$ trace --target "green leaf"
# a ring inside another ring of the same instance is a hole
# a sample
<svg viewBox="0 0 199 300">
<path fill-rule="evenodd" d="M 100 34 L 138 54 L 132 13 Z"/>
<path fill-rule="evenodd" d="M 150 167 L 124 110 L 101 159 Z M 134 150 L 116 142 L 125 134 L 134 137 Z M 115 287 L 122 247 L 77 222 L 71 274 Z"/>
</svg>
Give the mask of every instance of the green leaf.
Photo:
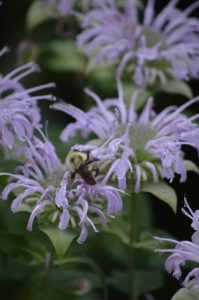
<svg viewBox="0 0 199 300">
<path fill-rule="evenodd" d="M 51 7 L 44 4 L 44 1 L 36 0 L 38 1 L 33 1 L 30 6 L 27 14 L 26 23 L 27 29 L 30 31 L 34 29 L 39 25 L 44 22 L 53 17 L 53 11 Z"/>
<path fill-rule="evenodd" d="M 14 173 L 17 166 L 20 164 L 19 161 L 17 161 L 11 158 L 9 160 L 5 160 L 4 156 L 3 158 L 2 156 L 0 159 L 0 173 Z M 3 187 L 6 186 L 7 182 L 7 176 L 2 175 L 1 177 L 0 175 L 0 189 L 2 192 Z"/>
<path fill-rule="evenodd" d="M 28 264 L 35 265 L 43 263 L 44 261 L 46 251 L 46 247 L 45 246 L 41 241 L 37 241 L 33 238 L 20 234 L 12 233 L 8 231 L 4 231 L 6 232 L 1 232 L 0 237 L 0 250 L 1 250 L 5 253 L 11 257 L 14 257 L 15 260 Z"/>
<path fill-rule="evenodd" d="M 68 267 L 66 269 L 52 268 L 48 274 L 45 279 L 45 283 L 39 291 L 39 292 L 35 293 L 33 299 L 36 300 L 56 300 L 73 300 L 77 299 L 86 300 L 94 300 L 92 299 L 99 300 L 103 297 L 98 298 L 94 291 L 101 289 L 102 285 L 99 276 L 93 272 L 82 270 L 79 266 L 78 270 Z"/>
<path fill-rule="evenodd" d="M 55 41 L 51 41 L 48 43 L 42 44 L 40 45 L 39 54 L 39 58 L 40 62 L 50 69 L 54 71 L 63 72 L 83 72 L 85 65 L 86 59 L 84 55 L 78 51 L 77 47 L 73 41 L 72 41 L 53 40 Z"/>
<path fill-rule="evenodd" d="M 142 186 L 142 192 L 147 192 L 152 194 L 170 206 L 172 210 L 176 213 L 177 205 L 177 197 L 175 192 L 173 188 L 170 187 L 167 183 L 163 181 L 159 181 L 158 183 L 148 182 L 143 183 Z"/>
<path fill-rule="evenodd" d="M 67 230 L 61 230 L 55 227 L 41 227 L 40 230 L 46 234 L 49 238 L 54 247 L 58 257 L 61 258 L 62 258 L 72 242 L 76 235 L 71 232 Z"/>
<path fill-rule="evenodd" d="M 136 270 L 134 273 L 134 299 L 136 299 L 141 295 L 149 291 L 152 291 L 157 289 L 161 287 L 163 282 L 163 280 L 161 272 L 156 271 L 144 270 Z M 113 272 L 112 278 L 109 279 L 109 283 L 116 289 L 122 292 L 127 294 L 129 293 L 128 288 L 129 290 L 128 281 L 128 276 L 127 272 L 121 272 L 115 271 L 117 272 Z"/>
<path fill-rule="evenodd" d="M 0 159 L 0 172 L 5 172 L 14 173 L 14 172 L 16 168 L 19 164 L 19 161 L 18 161 L 11 159 L 7 160 L 3 159 Z"/>
<path fill-rule="evenodd" d="M 199 292 L 198 289 L 193 288 L 189 289 L 183 288 L 181 289 L 173 296 L 171 300 L 196 300 L 198 296 Z"/>
<path fill-rule="evenodd" d="M 184 162 L 186 170 L 189 171 L 195 172 L 195 173 L 199 174 L 199 169 L 196 165 L 196 164 L 189 160 L 185 160 Z"/>
<path fill-rule="evenodd" d="M 161 91 L 169 93 L 182 95 L 188 98 L 192 98 L 193 96 L 192 90 L 191 89 L 188 84 L 182 81 L 170 81 L 165 84 L 160 86 L 159 89 L 159 91 Z"/>
</svg>

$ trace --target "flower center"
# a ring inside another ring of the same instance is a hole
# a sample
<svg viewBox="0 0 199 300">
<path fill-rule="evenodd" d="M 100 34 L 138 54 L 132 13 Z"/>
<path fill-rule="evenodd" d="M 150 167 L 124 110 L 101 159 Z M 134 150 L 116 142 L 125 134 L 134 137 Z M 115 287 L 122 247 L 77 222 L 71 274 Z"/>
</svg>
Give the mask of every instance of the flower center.
<svg viewBox="0 0 199 300">
<path fill-rule="evenodd" d="M 129 133 L 130 145 L 129 145 L 133 150 L 135 154 L 135 159 L 139 162 L 143 161 L 144 160 L 152 160 L 152 155 L 151 155 L 145 150 L 145 146 L 148 141 L 155 138 L 156 134 L 156 132 L 148 123 L 147 125 L 138 123 L 134 123 L 130 125 Z"/>
<path fill-rule="evenodd" d="M 162 45 L 162 46 L 166 47 L 166 40 L 163 34 L 159 31 L 154 28 L 150 27 L 147 27 L 143 26 L 141 34 L 142 36 L 143 34 L 146 40 L 146 43 L 147 47 L 151 48 L 155 46 L 156 44 L 161 43 Z"/>
<path fill-rule="evenodd" d="M 45 183 L 46 187 L 47 187 L 51 185 L 57 187 L 57 188 L 60 187 L 60 182 L 63 176 L 63 173 L 61 172 L 55 172 L 51 174 L 48 174 L 50 175 L 46 178 Z"/>
</svg>

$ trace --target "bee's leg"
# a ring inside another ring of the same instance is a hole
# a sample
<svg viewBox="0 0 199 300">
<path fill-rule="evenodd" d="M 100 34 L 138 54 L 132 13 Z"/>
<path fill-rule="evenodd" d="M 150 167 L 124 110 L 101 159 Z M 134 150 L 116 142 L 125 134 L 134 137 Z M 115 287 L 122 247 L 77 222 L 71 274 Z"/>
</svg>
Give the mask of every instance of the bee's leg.
<svg viewBox="0 0 199 300">
<path fill-rule="evenodd" d="M 99 175 L 99 168 L 97 167 L 93 167 L 92 172 L 93 176 L 96 177 Z"/>
<path fill-rule="evenodd" d="M 90 161 L 89 160 L 89 157 L 90 151 L 86 151 L 87 159 L 86 157 L 86 162 Z"/>
<path fill-rule="evenodd" d="M 85 163 L 87 165 L 88 165 L 94 162 L 99 161 L 99 159 L 95 158 L 90 158 L 90 152 L 92 151 L 89 150 L 87 151 L 86 152 L 87 157 Z"/>
<path fill-rule="evenodd" d="M 85 161 L 85 164 L 88 165 L 94 162 L 99 161 L 99 159 L 95 158 L 91 159 L 89 159 Z"/>
<path fill-rule="evenodd" d="M 76 175 L 77 172 L 75 171 L 73 172 L 71 172 L 71 179 L 74 179 Z"/>
</svg>

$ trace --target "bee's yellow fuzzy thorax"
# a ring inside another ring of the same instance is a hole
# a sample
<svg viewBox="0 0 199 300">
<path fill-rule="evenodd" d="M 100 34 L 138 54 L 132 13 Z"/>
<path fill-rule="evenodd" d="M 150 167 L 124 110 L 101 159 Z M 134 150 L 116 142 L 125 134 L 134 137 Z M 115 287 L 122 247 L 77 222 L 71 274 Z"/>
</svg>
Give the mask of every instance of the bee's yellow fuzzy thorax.
<svg viewBox="0 0 199 300">
<path fill-rule="evenodd" d="M 76 151 L 70 150 L 66 158 L 66 162 L 69 167 L 72 172 L 78 169 L 79 169 L 79 168 L 87 159 L 87 154 L 83 152 Z"/>
</svg>

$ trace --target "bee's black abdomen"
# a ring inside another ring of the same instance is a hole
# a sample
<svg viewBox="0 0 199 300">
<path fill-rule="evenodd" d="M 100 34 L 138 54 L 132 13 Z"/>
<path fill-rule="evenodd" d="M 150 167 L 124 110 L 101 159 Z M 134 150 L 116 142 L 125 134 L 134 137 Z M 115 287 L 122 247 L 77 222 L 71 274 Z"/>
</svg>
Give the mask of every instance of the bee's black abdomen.
<svg viewBox="0 0 199 300">
<path fill-rule="evenodd" d="M 89 171 L 87 167 L 82 165 L 77 171 L 78 174 L 82 177 L 85 182 L 91 185 L 92 185 L 96 184 L 95 178 L 94 178 L 92 173 Z"/>
</svg>

